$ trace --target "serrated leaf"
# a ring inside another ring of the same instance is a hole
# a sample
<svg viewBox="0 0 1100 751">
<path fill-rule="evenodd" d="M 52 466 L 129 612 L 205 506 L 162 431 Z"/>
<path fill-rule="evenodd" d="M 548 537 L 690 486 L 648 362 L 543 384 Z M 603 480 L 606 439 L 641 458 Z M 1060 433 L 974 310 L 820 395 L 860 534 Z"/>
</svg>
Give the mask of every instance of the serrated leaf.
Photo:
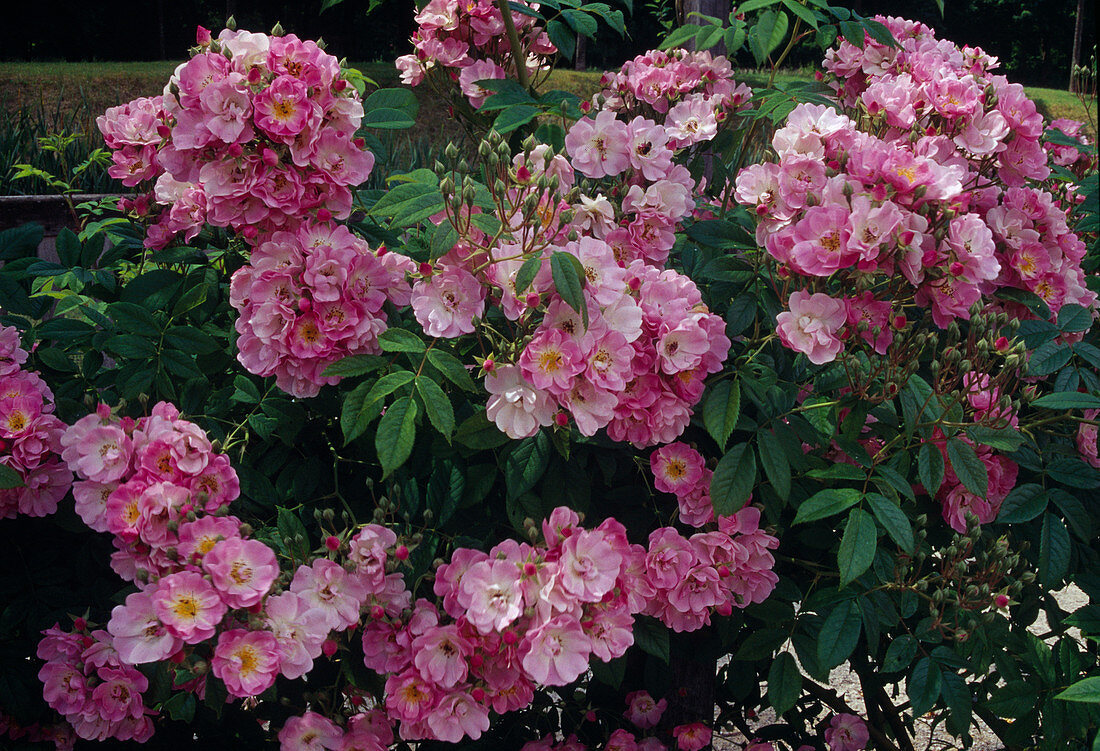
<svg viewBox="0 0 1100 751">
<path fill-rule="evenodd" d="M 887 672 L 897 672 L 905 669 L 912 661 L 918 651 L 918 640 L 910 634 L 904 634 L 892 640 L 887 648 L 882 665 L 882 671 Z"/>
<path fill-rule="evenodd" d="M 749 444 L 739 444 L 732 447 L 720 460 L 713 473 L 710 486 L 711 499 L 715 516 L 728 516 L 740 510 L 749 499 L 756 480 L 756 467 L 754 454 Z"/>
<path fill-rule="evenodd" d="M 11 489 L 21 487 L 25 484 L 20 473 L 15 469 L 0 463 L 0 489 Z"/>
<path fill-rule="evenodd" d="M 375 355 L 351 355 L 335 362 L 326 367 L 322 374 L 326 377 L 350 377 L 362 375 L 384 367 L 387 362 L 386 358 Z"/>
<path fill-rule="evenodd" d="M 1092 326 L 1093 320 L 1092 314 L 1089 310 L 1078 304 L 1066 304 L 1059 311 L 1057 321 L 1058 328 L 1064 333 L 1074 333 L 1087 331 Z"/>
<path fill-rule="evenodd" d="M 540 107 L 524 104 L 510 106 L 500 112 L 493 124 L 493 129 L 502 134 L 507 134 L 530 122 L 541 113 Z"/>
<path fill-rule="evenodd" d="M 341 416 L 341 426 L 346 444 L 363 434 L 373 419 L 380 413 L 384 398 L 397 389 L 415 380 L 415 374 L 409 371 L 399 371 L 384 376 L 374 383 L 366 382 L 356 387 L 345 399 Z"/>
<path fill-rule="evenodd" d="M 914 716 L 921 717 L 933 707 L 940 695 L 942 681 L 941 668 L 927 656 L 919 659 L 914 667 L 907 684 L 907 689 L 910 699 Z"/>
<path fill-rule="evenodd" d="M 1043 518 L 1040 540 L 1039 565 L 1039 577 L 1044 586 L 1053 589 L 1059 588 L 1069 566 L 1071 547 L 1071 542 L 1065 526 L 1061 519 L 1050 513 L 1046 513 Z"/>
<path fill-rule="evenodd" d="M 199 329 L 191 326 L 175 326 L 167 330 L 165 337 L 166 342 L 176 349 L 189 354 L 207 354 L 217 351 L 220 347 L 217 341 L 213 337 Z"/>
<path fill-rule="evenodd" d="M 379 345 L 382 350 L 388 352 L 400 352 L 423 353 L 427 346 L 416 334 L 400 328 L 389 328 L 382 332 L 378 338 Z"/>
<path fill-rule="evenodd" d="M 427 352 L 428 362 L 442 373 L 446 378 L 459 387 L 467 391 L 476 393 L 477 389 L 467 369 L 457 357 L 445 351 L 437 349 L 432 349 Z"/>
<path fill-rule="evenodd" d="M 860 608 L 855 600 L 845 600 L 836 605 L 822 624 L 818 639 L 817 654 L 820 667 L 824 670 L 830 670 L 846 660 L 857 644 L 862 628 L 862 617 Z"/>
<path fill-rule="evenodd" d="M 799 505 L 793 524 L 807 523 L 838 514 L 856 504 L 863 496 L 861 491 L 851 488 L 830 488 L 819 491 Z"/>
<path fill-rule="evenodd" d="M 767 683 L 767 698 L 777 715 L 781 715 L 793 707 L 801 693 L 802 687 L 802 677 L 796 661 L 790 652 L 782 652 L 776 658 L 769 669 Z"/>
<path fill-rule="evenodd" d="M 432 380 L 423 376 L 415 379 L 416 388 L 424 403 L 426 413 L 434 427 L 449 441 L 455 426 L 455 419 L 453 409 L 450 400 L 440 386 Z"/>
<path fill-rule="evenodd" d="M 1018 450 L 1025 440 L 1023 434 L 1018 430 L 1009 426 L 998 429 L 980 425 L 967 427 L 966 433 L 976 444 L 989 446 L 1000 451 L 1011 452 Z"/>
<path fill-rule="evenodd" d="M 415 421 L 418 411 L 416 402 L 408 396 L 397 398 L 387 409 L 380 420 L 375 438 L 376 451 L 383 470 L 383 476 L 387 476 L 395 469 L 405 462 L 411 453 L 415 437 L 416 427 Z"/>
<path fill-rule="evenodd" d="M 837 559 L 840 575 L 840 587 L 842 588 L 865 572 L 873 562 L 877 544 L 877 527 L 872 516 L 860 508 L 853 508 L 849 514 L 838 552 Z"/>
<path fill-rule="evenodd" d="M 703 407 L 703 417 L 704 425 L 709 433 L 723 450 L 737 422 L 740 412 L 740 387 L 737 381 L 727 379 L 719 382 L 712 387 L 709 391 Z"/>
<path fill-rule="evenodd" d="M 1026 483 L 1015 488 L 1008 494 L 1002 503 L 996 519 L 997 523 L 1020 523 L 1029 521 L 1037 517 L 1046 509 L 1049 499 L 1046 492 L 1042 486 L 1034 483 Z"/>
<path fill-rule="evenodd" d="M 791 470 L 788 458 L 775 434 L 768 430 L 760 430 L 757 434 L 757 445 L 761 463 L 765 474 L 773 489 L 780 498 L 785 501 L 789 498 L 791 486 Z"/>
<path fill-rule="evenodd" d="M 898 546 L 907 553 L 912 554 L 914 550 L 914 537 L 912 527 L 907 515 L 898 505 L 883 495 L 874 493 L 868 494 L 867 499 L 875 517 Z"/>
<path fill-rule="evenodd" d="M 944 477 L 945 467 L 943 456 L 938 447 L 934 443 L 927 442 L 922 444 L 918 452 L 918 476 L 927 493 L 931 496 L 935 496 L 941 485 Z"/>
<path fill-rule="evenodd" d="M 1068 344 L 1053 340 L 1041 345 L 1030 354 L 1027 367 L 1028 374 L 1034 376 L 1043 376 L 1052 374 L 1066 365 L 1072 356 L 1072 350 Z"/>
<path fill-rule="evenodd" d="M 1061 692 L 1054 697 L 1066 701 L 1090 703 L 1100 703 L 1100 676 L 1094 676 L 1086 678 L 1071 685 Z"/>
<path fill-rule="evenodd" d="M 536 435 L 519 441 L 509 451 L 504 464 L 504 475 L 509 497 L 516 498 L 532 489 L 542 477 L 548 467 L 551 451 L 550 441 L 545 431 L 540 430 Z"/>
<path fill-rule="evenodd" d="M 1077 392 L 1062 392 L 1042 396 L 1032 402 L 1032 406 L 1056 410 L 1085 409 L 1100 409 L 1100 396 Z"/>
<path fill-rule="evenodd" d="M 510 438 L 498 429 L 494 423 L 488 419 L 483 411 L 478 411 L 462 422 L 455 431 L 454 440 L 463 445 L 476 450 L 484 450 L 497 448 L 510 442 Z"/>
<path fill-rule="evenodd" d="M 558 293 L 571 308 L 584 316 L 586 325 L 588 313 L 583 291 L 585 279 L 584 268 L 578 259 L 570 253 L 562 251 L 555 251 L 551 257 L 551 269 L 553 282 Z"/>
<path fill-rule="evenodd" d="M 952 438 L 947 440 L 946 449 L 947 458 L 952 469 L 961 482 L 968 490 L 981 498 L 985 498 L 988 493 L 988 470 L 977 454 L 973 447 L 957 438 Z"/>
<path fill-rule="evenodd" d="M 643 651 L 668 665 L 670 657 L 670 641 L 668 628 L 658 620 L 648 616 L 639 616 L 635 618 L 633 633 L 635 644 Z"/>
</svg>

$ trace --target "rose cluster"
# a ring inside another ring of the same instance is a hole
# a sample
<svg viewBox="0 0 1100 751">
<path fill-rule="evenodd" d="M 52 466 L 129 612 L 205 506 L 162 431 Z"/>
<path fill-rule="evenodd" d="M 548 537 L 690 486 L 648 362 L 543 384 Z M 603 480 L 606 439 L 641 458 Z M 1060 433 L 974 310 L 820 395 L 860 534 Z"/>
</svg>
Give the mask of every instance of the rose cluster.
<svg viewBox="0 0 1100 751">
<path fill-rule="evenodd" d="M 1086 246 L 1068 229 L 1064 210 L 1055 206 L 1049 193 L 1029 187 L 986 187 L 963 190 L 979 178 L 942 135 L 922 136 L 915 140 L 885 140 L 858 129 L 855 122 L 823 105 L 799 105 L 771 141 L 780 162 L 752 165 L 738 174 L 736 198 L 759 216 L 757 239 L 779 266 L 779 277 L 792 286 L 787 309 L 777 317 L 777 333 L 784 344 L 818 364 L 833 361 L 848 343 L 864 342 L 868 348 L 884 355 L 913 312 L 897 302 L 911 297 L 918 307 L 928 309 L 934 323 L 943 328 L 956 319 L 969 320 L 971 306 L 990 303 L 994 291 L 1003 287 L 1020 287 L 1041 296 L 1055 312 L 1066 302 L 1092 306 L 1097 296 L 1086 288 L 1081 263 Z M 827 293 L 833 290 L 860 289 L 860 294 L 837 298 Z"/>
<path fill-rule="evenodd" d="M 416 51 L 396 59 L 403 84 L 415 86 L 434 75 L 444 74 L 446 83 L 456 82 L 474 110 L 479 108 L 490 92 L 477 85 L 477 81 L 515 76 L 517 63 L 524 65 L 528 73 L 535 73 L 547 64 L 546 58 L 558 52 L 534 17 L 513 10 L 510 14 L 526 59 L 514 61 L 501 10 L 493 0 L 476 0 L 469 2 L 454 0 L 432 0 L 414 17 L 418 27 L 411 40 Z"/>
<path fill-rule="evenodd" d="M 249 263 L 233 274 L 229 302 L 241 313 L 236 322 L 238 358 L 248 371 L 264 377 L 275 375 L 278 387 L 297 397 L 315 396 L 322 385 L 335 383 L 340 379 L 321 375 L 328 365 L 349 355 L 378 352 L 377 338 L 387 327 L 383 306 L 388 300 L 401 307 L 408 304 L 410 291 L 404 273 L 416 269 L 411 260 L 404 255 L 373 251 L 343 225 L 303 223 L 294 230 L 275 231 L 254 246 Z"/>
<path fill-rule="evenodd" d="M 354 136 L 364 113 L 358 94 L 343 77 L 336 58 L 322 51 L 315 42 L 301 40 L 292 34 L 277 36 L 225 29 L 215 41 L 201 26 L 195 55 L 175 71 L 162 97 L 141 99 L 110 111 L 96 122 L 111 148 L 116 149 L 114 171 L 128 186 L 156 177 L 155 201 L 170 208 L 162 212 L 158 223 L 150 228 L 146 245 L 162 248 L 179 232 L 190 240 L 205 223 L 254 233 L 258 228 L 272 230 L 306 217 L 328 218 L 349 216 L 352 188 L 366 180 L 373 166 L 373 157 Z"/>
<path fill-rule="evenodd" d="M 145 742 L 153 735 L 154 727 L 150 715 L 154 713 L 143 705 L 142 695 L 148 688 L 148 679 L 115 651 L 110 634 L 101 630 L 89 630 L 83 619 L 76 619 L 76 632 L 65 632 L 56 626 L 46 630 L 37 650 L 37 656 L 45 662 L 38 675 L 43 684 L 43 694 L 47 703 L 71 725 L 76 735 L 83 739 L 103 741 L 109 738 Z"/>
<path fill-rule="evenodd" d="M 656 490 L 676 496 L 681 521 L 699 529 L 714 520 L 714 512 L 710 497 L 710 484 L 713 474 L 712 470 L 705 467 L 704 459 L 699 452 L 681 441 L 662 445 L 650 455 L 650 464 Z"/>
<path fill-rule="evenodd" d="M 628 693 L 626 697 L 627 710 L 622 714 L 628 721 L 643 731 L 651 730 L 657 726 L 668 704 L 667 699 L 654 700 L 650 694 L 642 689 Z M 605 751 L 666 751 L 667 746 L 656 737 L 651 735 L 639 739 L 635 733 L 625 728 L 618 728 L 610 733 L 606 741 L 599 747 Z M 520 751 L 586 751 L 587 747 L 573 735 L 560 742 L 555 742 L 554 735 L 548 734 L 538 740 L 530 741 L 521 746 Z M 680 737 L 682 725 L 674 729 L 674 735 Z"/>
<path fill-rule="evenodd" d="M 178 570 L 206 552 L 223 529 L 237 527 L 240 522 L 232 517 L 217 515 L 240 493 L 239 479 L 225 454 L 216 453 L 202 428 L 181 418 L 176 407 L 162 401 L 153 408 L 150 415 L 137 420 L 115 417 L 108 406 L 101 403 L 96 412 L 82 418 L 61 435 L 62 457 L 80 480 L 72 485 L 77 513 L 92 530 L 112 533 L 116 551 L 112 556 L 112 567 L 124 580 L 140 582 Z"/>
<path fill-rule="evenodd" d="M 748 106 L 752 91 L 748 86 L 734 82 L 730 61 L 722 56 L 712 56 L 708 51 L 667 50 L 651 50 L 623 64 L 619 71 L 605 73 L 601 79 L 602 90 L 594 101 L 604 100 L 604 108 L 630 116 L 635 115 L 650 117 L 662 123 L 672 148 L 677 149 L 713 138 L 719 125 L 732 115 Z"/>
<path fill-rule="evenodd" d="M 13 327 L 0 327 L 0 464 L 16 473 L 21 483 L 18 487 L 0 488 L 0 518 L 13 518 L 18 514 L 45 516 L 53 513 L 71 485 L 73 477 L 60 457 L 61 441 L 66 425 L 54 415 L 54 394 L 37 373 L 22 368 L 28 357 L 27 351 L 22 349 L 18 330 Z"/>
</svg>

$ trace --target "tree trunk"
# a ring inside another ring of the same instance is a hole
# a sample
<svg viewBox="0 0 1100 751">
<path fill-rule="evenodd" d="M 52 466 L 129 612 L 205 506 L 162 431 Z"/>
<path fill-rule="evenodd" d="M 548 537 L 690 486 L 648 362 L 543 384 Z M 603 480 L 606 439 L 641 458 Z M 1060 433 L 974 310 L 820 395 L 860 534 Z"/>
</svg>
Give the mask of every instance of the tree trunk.
<svg viewBox="0 0 1100 751">
<path fill-rule="evenodd" d="M 1069 88 L 1069 92 L 1076 92 L 1078 87 L 1078 77 L 1076 74 L 1076 70 L 1080 63 L 1081 46 L 1082 46 L 1085 9 L 1084 4 L 1085 0 L 1078 0 L 1076 13 L 1074 37 L 1071 60 L 1071 66 Z"/>
<path fill-rule="evenodd" d="M 676 0 L 678 25 L 689 24 L 701 25 L 705 23 L 699 18 L 689 14 L 698 13 L 722 19 L 724 25 L 728 25 L 728 19 L 731 9 L 731 0 Z M 723 42 L 710 49 L 712 55 L 725 55 L 726 51 Z M 695 49 L 693 43 L 686 46 L 691 49 Z"/>
<path fill-rule="evenodd" d="M 587 41 L 587 37 L 577 32 L 576 39 L 576 46 L 574 64 L 574 70 L 579 71 L 583 71 L 587 70 L 587 58 L 586 53 Z"/>
<path fill-rule="evenodd" d="M 712 650 L 705 647 L 708 638 L 705 631 L 700 633 L 670 634 L 670 677 L 671 689 L 667 697 L 668 706 L 660 725 L 670 733 L 675 726 L 699 722 L 713 728 L 715 707 L 715 685 L 717 669 L 717 661 Z M 711 745 L 707 745 L 703 751 L 711 750 Z"/>
</svg>

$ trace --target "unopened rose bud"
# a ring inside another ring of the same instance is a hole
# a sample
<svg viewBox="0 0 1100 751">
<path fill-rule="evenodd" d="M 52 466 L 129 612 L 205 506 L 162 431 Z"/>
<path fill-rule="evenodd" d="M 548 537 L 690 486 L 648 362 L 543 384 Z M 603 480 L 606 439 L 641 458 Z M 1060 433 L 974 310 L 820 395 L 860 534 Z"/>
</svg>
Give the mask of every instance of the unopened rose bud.
<svg viewBox="0 0 1100 751">
<path fill-rule="evenodd" d="M 322 645 L 322 651 L 326 657 L 330 658 L 338 651 L 338 645 L 336 641 L 332 639 L 326 639 Z"/>
<path fill-rule="evenodd" d="M 327 209 L 322 207 L 318 209 L 317 218 L 319 222 L 327 222 L 331 220 L 332 216 L 331 212 Z"/>
<path fill-rule="evenodd" d="M 370 613 L 372 619 L 376 620 L 380 620 L 385 617 L 385 613 L 384 609 L 381 605 L 377 605 L 372 606 Z"/>
<path fill-rule="evenodd" d="M 86 629 L 87 625 L 86 620 L 82 617 L 78 617 L 73 620 L 74 629 L 78 631 L 82 631 Z"/>
<path fill-rule="evenodd" d="M 471 691 L 471 695 L 473 699 L 477 702 L 482 702 L 485 698 L 486 695 L 484 690 L 480 687 L 476 687 Z"/>
<path fill-rule="evenodd" d="M 207 29 L 200 25 L 196 28 L 196 43 L 199 45 L 204 47 L 209 45 L 212 40 L 212 36 L 210 30 Z"/>
<path fill-rule="evenodd" d="M 325 540 L 325 546 L 328 550 L 333 552 L 337 551 L 340 547 L 341 543 L 338 537 L 330 535 Z"/>
<path fill-rule="evenodd" d="M 506 644 L 510 646 L 516 644 L 518 640 L 517 635 L 512 631 L 507 631 L 502 635 L 502 639 Z"/>
<path fill-rule="evenodd" d="M 555 414 L 554 419 L 556 425 L 563 428 L 568 426 L 569 420 L 568 416 L 563 412 L 559 412 Z"/>
<path fill-rule="evenodd" d="M 394 553 L 394 557 L 402 561 L 407 560 L 409 556 L 409 550 L 407 546 L 403 545 L 396 546 Z"/>
</svg>

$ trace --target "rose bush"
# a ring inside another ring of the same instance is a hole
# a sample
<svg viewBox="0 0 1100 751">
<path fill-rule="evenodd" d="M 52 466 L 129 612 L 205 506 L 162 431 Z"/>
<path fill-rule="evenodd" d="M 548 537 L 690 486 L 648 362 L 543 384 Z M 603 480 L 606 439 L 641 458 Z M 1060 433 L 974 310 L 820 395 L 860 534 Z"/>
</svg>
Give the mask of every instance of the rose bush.
<svg viewBox="0 0 1100 751">
<path fill-rule="evenodd" d="M 621 29 L 622 14 L 604 5 L 431 2 L 417 14 L 416 52 L 398 61 L 406 81 L 449 98 L 472 139 L 377 189 L 360 189 L 375 161 L 365 145 L 416 116 L 408 90 L 373 90 L 314 43 L 276 32 L 205 32 L 160 96 L 111 109 L 99 123 L 123 183 L 142 192 L 88 210 L 84 229 L 58 237 L 59 264 L 34 257 L 40 231 L 30 226 L 0 236 L 5 313 L 0 334 L 0 497 L 4 569 L 2 729 L 13 742 L 70 747 L 76 739 L 344 750 L 453 744 L 489 748 L 698 749 L 734 733 L 745 749 L 912 749 L 916 723 L 931 722 L 963 743 L 986 727 L 1010 747 L 1085 743 L 1100 721 L 1086 676 L 1096 672 L 1094 605 L 1065 610 L 1050 592 L 1071 583 L 1095 598 L 1096 410 L 1100 409 L 1100 351 L 1095 343 L 1097 199 L 1094 150 L 1078 123 L 1045 123 L 1020 87 L 995 74 L 996 60 L 900 18 L 868 19 L 818 3 L 754 3 L 755 17 L 676 30 L 664 45 L 605 75 L 593 100 L 538 89 L 556 56 L 602 21 Z M 713 44 L 779 65 L 794 45 L 810 38 L 826 50 L 821 84 L 748 88 Z M 846 664 L 860 680 L 862 707 L 829 687 L 830 671 Z"/>
</svg>

